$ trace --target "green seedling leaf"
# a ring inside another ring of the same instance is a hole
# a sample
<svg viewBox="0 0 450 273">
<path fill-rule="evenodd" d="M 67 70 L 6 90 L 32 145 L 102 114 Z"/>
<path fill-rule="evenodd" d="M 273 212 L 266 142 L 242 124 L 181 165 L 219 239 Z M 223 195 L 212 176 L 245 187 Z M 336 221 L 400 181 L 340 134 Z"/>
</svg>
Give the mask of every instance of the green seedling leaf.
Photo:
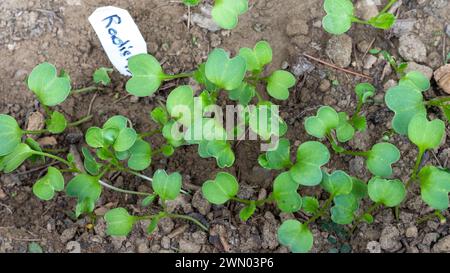
<svg viewBox="0 0 450 273">
<path fill-rule="evenodd" d="M 255 201 L 251 201 L 251 203 L 240 210 L 239 216 L 241 220 L 241 221 L 245 222 L 253 215 L 256 210 L 256 205 Z"/>
<path fill-rule="evenodd" d="M 351 28 L 354 8 L 352 2 L 349 0 L 325 0 L 324 4 L 324 8 L 327 14 L 323 19 L 322 23 L 325 30 L 330 33 L 335 35 L 339 35 L 345 33 Z"/>
<path fill-rule="evenodd" d="M 39 198 L 46 201 L 51 200 L 54 196 L 56 191 L 60 191 L 64 190 L 64 179 L 60 171 L 53 167 L 49 167 L 46 175 L 39 179 L 33 186 L 33 193 Z"/>
<path fill-rule="evenodd" d="M 225 203 L 234 197 L 235 197 L 239 189 L 239 185 L 236 179 L 233 175 L 223 172 L 219 172 L 216 176 L 215 180 L 209 180 L 204 183 L 202 187 L 202 192 L 204 197 L 212 204 L 221 205 Z"/>
<path fill-rule="evenodd" d="M 85 174 L 78 174 L 69 182 L 66 188 L 66 192 L 68 196 L 77 198 L 76 215 L 77 217 L 83 213 L 88 213 L 93 211 L 95 207 L 95 203 L 100 196 L 102 189 L 98 177 L 92 176 Z"/>
<path fill-rule="evenodd" d="M 152 119 L 160 125 L 163 126 L 168 122 L 169 118 L 167 112 L 161 107 L 157 107 L 153 109 L 150 114 Z"/>
<path fill-rule="evenodd" d="M 316 198 L 308 196 L 306 196 L 302 198 L 302 209 L 307 213 L 311 215 L 312 215 L 318 212 L 320 206 L 319 202 Z"/>
<path fill-rule="evenodd" d="M 28 78 L 28 87 L 38 98 L 41 103 L 47 106 L 54 106 L 59 104 L 63 102 L 69 96 L 71 89 L 71 85 L 70 80 L 67 76 L 58 77 L 56 69 L 54 65 L 47 63 L 42 63 L 34 68 Z"/>
<path fill-rule="evenodd" d="M 363 103 L 366 103 L 368 99 L 374 96 L 376 91 L 376 89 L 372 84 L 368 83 L 361 83 L 355 86 L 355 92 L 358 98 L 358 102 L 359 101 Z"/>
<path fill-rule="evenodd" d="M 177 172 L 168 175 L 165 170 L 157 170 L 154 174 L 152 183 L 152 187 L 154 191 L 161 199 L 166 200 L 175 200 L 180 193 L 182 184 L 182 179 L 181 175 Z"/>
<path fill-rule="evenodd" d="M 152 152 L 151 147 L 149 143 L 141 139 L 137 139 L 133 146 L 129 149 L 130 154 L 130 158 L 128 160 L 128 167 L 133 170 L 137 171 L 141 171 L 144 170 L 150 166 L 151 162 L 151 158 Z"/>
<path fill-rule="evenodd" d="M 39 244 L 35 242 L 31 242 L 28 246 L 28 253 L 44 253 L 42 248 Z"/>
<path fill-rule="evenodd" d="M 382 29 L 386 30 L 391 28 L 394 24 L 396 20 L 396 18 L 393 14 L 389 13 L 381 13 L 377 15 L 377 16 L 370 19 L 368 21 L 369 24 L 376 28 Z"/>
<path fill-rule="evenodd" d="M 364 132 L 367 128 L 367 121 L 365 117 L 363 116 L 353 116 L 351 120 L 352 124 L 357 131 Z"/>
<path fill-rule="evenodd" d="M 156 58 L 151 55 L 147 54 L 139 54 L 130 58 L 128 62 L 128 69 L 132 74 L 132 78 L 127 82 L 126 86 L 126 90 L 131 94 L 140 97 L 150 96 L 158 90 L 161 84 L 165 77 L 163 70 L 160 64 Z"/>
<path fill-rule="evenodd" d="M 295 253 L 306 253 L 310 251 L 313 245 L 313 236 L 311 232 L 306 225 L 296 220 L 289 219 L 282 223 L 278 230 L 278 239 L 281 244 L 290 248 L 291 251 Z"/>
<path fill-rule="evenodd" d="M 264 168 L 269 169 L 280 170 L 291 167 L 292 163 L 290 159 L 290 143 L 288 139 L 281 138 L 279 141 L 278 145 L 276 149 L 272 151 L 267 151 L 266 154 L 261 155 L 258 159 L 259 164 Z"/>
<path fill-rule="evenodd" d="M 194 103 L 194 92 L 190 86 L 179 86 L 170 93 L 167 99 L 166 105 L 169 115 L 177 120 L 184 125 L 189 126 L 191 125 Z"/>
<path fill-rule="evenodd" d="M 296 83 L 296 80 L 294 76 L 290 73 L 286 71 L 280 70 L 274 72 L 273 73 L 267 80 L 267 90 L 270 96 L 271 96 L 276 99 L 280 100 L 284 100 L 288 99 L 289 95 L 289 88 L 293 87 Z"/>
<path fill-rule="evenodd" d="M 360 200 L 366 197 L 367 197 L 368 193 L 367 184 L 364 182 L 356 178 L 352 177 L 352 190 L 351 194 L 357 199 Z"/>
<path fill-rule="evenodd" d="M 344 112 L 341 112 L 338 114 L 339 118 L 339 123 L 336 129 L 336 135 L 339 142 L 346 142 L 350 140 L 354 137 L 355 131 L 355 130 L 351 124 L 350 124 L 348 115 Z"/>
<path fill-rule="evenodd" d="M 262 140 L 268 141 L 272 136 L 276 136 L 281 137 L 286 133 L 287 129 L 287 125 L 284 121 L 278 114 L 275 110 L 272 110 L 272 105 L 269 101 L 268 103 L 262 103 L 255 107 L 250 107 L 249 118 L 249 126 L 252 131 L 253 132 L 260 136 Z"/>
<path fill-rule="evenodd" d="M 33 151 L 42 152 L 44 152 L 43 151 L 38 142 L 31 138 L 27 138 L 24 143 L 28 145 Z M 40 160 L 45 163 L 45 156 L 34 154 L 33 155 L 29 157 L 29 160 L 33 162 L 33 163 L 39 160 Z"/>
<path fill-rule="evenodd" d="M 427 120 L 426 115 L 418 114 L 412 118 L 409 124 L 408 131 L 408 136 L 411 142 L 418 146 L 420 151 L 424 152 L 427 150 L 434 149 L 439 147 L 443 138 L 445 135 L 445 123 L 438 119 L 431 121 Z"/>
<path fill-rule="evenodd" d="M 146 207 L 150 205 L 152 202 L 153 204 L 153 202 L 157 196 L 158 195 L 153 194 L 151 195 L 150 195 L 143 199 L 141 205 L 142 203 L 142 206 Z"/>
<path fill-rule="evenodd" d="M 85 136 L 85 140 L 88 145 L 93 148 L 100 148 L 104 146 L 105 144 L 103 138 L 103 132 L 101 128 L 96 127 L 92 127 L 88 129 Z"/>
<path fill-rule="evenodd" d="M 393 129 L 398 133 L 404 135 L 408 134 L 408 127 L 409 123 L 413 117 L 417 114 L 426 114 L 426 109 L 424 105 L 422 93 L 416 89 L 412 88 L 408 85 L 400 85 L 390 88 L 387 92 L 385 97 L 385 101 L 389 109 L 393 111 L 395 114 L 392 124 Z"/>
<path fill-rule="evenodd" d="M 10 173 L 15 170 L 27 159 L 33 155 L 33 151 L 27 144 L 21 143 L 20 143 L 7 155 L 0 159 L 0 171 L 2 171 L 5 173 Z"/>
<path fill-rule="evenodd" d="M 136 216 L 131 216 L 126 209 L 122 208 L 116 208 L 107 212 L 104 217 L 107 227 L 106 231 L 108 235 L 113 236 L 127 236 L 132 230 L 134 224 L 137 220 Z"/>
<path fill-rule="evenodd" d="M 175 130 L 174 126 L 178 126 L 178 123 L 175 121 L 170 121 L 166 124 L 165 124 L 162 130 L 162 133 L 164 137 L 170 145 L 174 147 L 178 147 L 182 145 L 184 143 L 182 134 L 179 130 Z"/>
<path fill-rule="evenodd" d="M 94 176 L 99 174 L 102 164 L 97 163 L 95 159 L 88 149 L 86 147 L 82 147 L 82 153 L 84 157 L 84 167 L 88 173 Z"/>
<path fill-rule="evenodd" d="M 161 147 L 161 152 L 162 152 L 164 156 L 169 157 L 172 155 L 173 155 L 174 151 L 175 151 L 173 146 L 168 144 Z"/>
<path fill-rule="evenodd" d="M 342 171 L 336 171 L 329 175 L 325 172 L 323 172 L 323 179 L 321 185 L 325 190 L 333 196 L 345 195 L 349 195 L 352 192 L 353 182 L 352 178 L 344 172 Z"/>
<path fill-rule="evenodd" d="M 211 141 L 207 143 L 206 149 L 208 154 L 213 157 L 216 158 L 217 165 L 221 168 L 231 167 L 234 163 L 235 159 L 235 156 L 231 147 L 231 146 L 228 142 L 224 141 Z"/>
<path fill-rule="evenodd" d="M 238 22 L 238 16 L 248 11 L 248 0 L 216 0 L 214 6 L 212 10 L 212 17 L 217 24 L 221 27 L 225 29 L 232 29 L 236 27 Z"/>
<path fill-rule="evenodd" d="M 274 182 L 273 187 L 273 197 L 275 200 L 279 209 L 283 212 L 287 212 L 288 213 L 297 211 L 301 209 L 302 205 L 302 197 L 298 193 L 299 184 L 294 181 L 293 180 L 288 172 L 284 172 L 277 176 Z"/>
<path fill-rule="evenodd" d="M 354 219 L 354 215 L 358 208 L 358 202 L 354 195 L 350 194 L 342 195 L 336 196 L 333 200 L 335 205 L 330 209 L 332 221 L 338 224 L 344 225 L 352 223 Z"/>
<path fill-rule="evenodd" d="M 205 68 L 205 72 L 207 79 L 217 86 L 226 90 L 232 90 L 238 88 L 241 84 L 245 76 L 246 70 L 246 63 L 244 58 L 240 56 L 237 56 L 231 59 L 230 60 L 229 55 L 224 49 L 214 49 L 209 55 L 206 64 Z"/>
<path fill-rule="evenodd" d="M 66 128 L 67 126 L 67 121 L 64 115 L 56 111 L 54 111 L 51 116 L 49 120 L 46 121 L 47 125 L 47 128 L 51 133 L 56 134 L 62 133 Z"/>
<path fill-rule="evenodd" d="M 120 152 L 116 152 L 114 153 L 115 157 L 119 160 L 125 160 L 129 158 L 131 154 L 129 150 L 128 151 Z"/>
<path fill-rule="evenodd" d="M 194 72 L 193 77 L 195 81 L 204 86 L 205 86 L 206 90 L 211 91 L 215 90 L 217 89 L 216 85 L 211 82 L 206 76 L 206 63 L 203 63 L 199 65 L 197 70 Z"/>
<path fill-rule="evenodd" d="M 183 0 L 183 3 L 188 6 L 194 6 L 198 5 L 201 1 L 202 0 Z"/>
<path fill-rule="evenodd" d="M 17 122 L 14 118 L 8 115 L 0 114 L 0 157 L 8 154 L 13 151 L 16 146 L 21 142 L 22 131 Z"/>
<path fill-rule="evenodd" d="M 372 224 L 374 222 L 374 218 L 371 214 L 365 213 L 364 215 L 363 213 L 362 220 L 369 224 Z"/>
<path fill-rule="evenodd" d="M 450 105 L 444 105 L 446 106 L 442 106 L 441 109 L 443 111 L 444 115 L 447 120 L 447 122 L 450 122 Z"/>
<path fill-rule="evenodd" d="M 125 117 L 120 115 L 117 115 L 110 118 L 104 123 L 103 128 L 106 129 L 114 128 L 120 130 L 126 128 L 128 124 L 129 121 L 130 120 Z"/>
<path fill-rule="evenodd" d="M 319 138 L 323 138 L 334 129 L 339 125 L 339 116 L 337 112 L 332 108 L 328 106 L 322 106 L 318 111 L 316 116 L 310 117 L 305 120 L 305 128 L 308 134 L 315 137 Z"/>
<path fill-rule="evenodd" d="M 253 49 L 247 48 L 240 48 L 239 55 L 243 57 L 246 61 L 247 67 L 247 71 L 255 73 L 259 73 L 264 70 L 265 65 L 272 63 L 272 49 L 269 43 L 265 41 L 259 41 Z"/>
<path fill-rule="evenodd" d="M 406 86 L 419 90 L 420 92 L 424 92 L 428 90 L 431 86 L 430 82 L 427 77 L 420 72 L 416 71 L 411 71 L 400 79 L 399 85 Z"/>
<path fill-rule="evenodd" d="M 450 173 L 446 171 L 440 169 L 433 166 L 425 166 L 419 173 L 420 184 L 421 190 L 421 196 L 425 203 L 437 210 L 446 210 L 449 206 L 450 179 Z"/>
<path fill-rule="evenodd" d="M 113 69 L 109 68 L 101 67 L 95 71 L 93 75 L 93 79 L 96 84 L 101 84 L 105 86 L 109 85 L 111 83 L 111 79 L 110 78 L 109 73 L 113 72 Z"/>
<path fill-rule="evenodd" d="M 406 195 L 406 191 L 403 183 L 399 180 L 390 180 L 384 179 L 377 177 L 373 177 L 368 183 L 368 192 L 370 199 L 376 203 L 380 203 L 388 207 L 394 207 L 399 205 L 404 199 Z"/>
<path fill-rule="evenodd" d="M 131 128 L 125 128 L 120 131 L 114 143 L 113 147 L 115 151 L 120 152 L 126 151 L 130 149 L 135 143 L 137 139 L 137 134 L 135 130 Z"/>
<path fill-rule="evenodd" d="M 329 152 L 326 146 L 319 142 L 312 141 L 306 142 L 299 146 L 297 153 L 297 161 L 295 165 L 290 169 L 290 174 L 294 181 L 301 185 L 308 186 L 314 186 L 319 185 L 322 180 L 323 175 L 321 169 L 322 166 L 329 162 L 330 156 Z"/>
<path fill-rule="evenodd" d="M 377 176 L 384 177 L 390 177 L 393 171 L 391 166 L 400 159 L 400 152 L 397 147 L 392 144 L 388 143 L 380 143 L 373 146 L 371 150 L 368 153 L 366 164 L 367 167 L 371 173 Z"/>
<path fill-rule="evenodd" d="M 231 100 L 238 101 L 240 105 L 247 106 L 252 99 L 256 94 L 256 90 L 255 86 L 252 85 L 245 82 L 243 82 L 240 87 L 237 88 L 230 91 L 229 92 L 229 97 Z"/>
</svg>

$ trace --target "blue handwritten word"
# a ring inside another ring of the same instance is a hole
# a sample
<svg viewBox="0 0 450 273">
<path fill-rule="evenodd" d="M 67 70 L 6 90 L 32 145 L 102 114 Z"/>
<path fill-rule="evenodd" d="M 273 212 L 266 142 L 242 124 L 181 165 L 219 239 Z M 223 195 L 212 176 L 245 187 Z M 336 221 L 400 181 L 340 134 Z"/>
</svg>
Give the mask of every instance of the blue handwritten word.
<svg viewBox="0 0 450 273">
<path fill-rule="evenodd" d="M 110 35 L 112 43 L 117 47 L 121 55 L 121 56 L 125 57 L 129 56 L 127 59 L 131 57 L 130 55 L 132 54 L 130 50 L 134 47 L 133 46 L 129 44 L 130 40 L 123 41 L 118 35 L 118 31 L 111 25 L 116 24 L 118 25 L 121 24 L 122 20 L 117 14 L 106 17 L 101 21 L 107 21 L 107 23 L 105 27 L 107 30 L 109 35 Z M 128 66 L 125 67 L 128 68 Z"/>
</svg>

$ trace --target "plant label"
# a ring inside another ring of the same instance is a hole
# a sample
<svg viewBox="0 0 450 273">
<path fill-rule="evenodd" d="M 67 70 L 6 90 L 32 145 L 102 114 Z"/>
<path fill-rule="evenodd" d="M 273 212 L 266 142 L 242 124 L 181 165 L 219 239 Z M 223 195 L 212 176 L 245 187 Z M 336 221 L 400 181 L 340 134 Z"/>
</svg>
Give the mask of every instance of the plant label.
<svg viewBox="0 0 450 273">
<path fill-rule="evenodd" d="M 89 18 L 89 21 L 94 29 L 109 59 L 116 69 L 123 75 L 130 76 L 131 74 L 128 68 L 128 59 L 133 56 L 138 54 L 147 53 L 147 46 L 143 37 L 133 19 L 127 10 L 111 6 L 97 8 Z"/>
</svg>

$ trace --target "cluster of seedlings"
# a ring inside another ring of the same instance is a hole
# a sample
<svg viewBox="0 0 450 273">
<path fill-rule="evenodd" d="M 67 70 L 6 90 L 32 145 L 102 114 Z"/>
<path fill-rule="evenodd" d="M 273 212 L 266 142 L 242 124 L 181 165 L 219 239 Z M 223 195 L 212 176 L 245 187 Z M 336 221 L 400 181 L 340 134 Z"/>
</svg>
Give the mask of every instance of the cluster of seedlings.
<svg viewBox="0 0 450 273">
<path fill-rule="evenodd" d="M 140 203 L 145 207 L 158 201 L 160 212 L 150 215 L 130 215 L 125 208 L 115 208 L 106 213 L 107 231 L 109 235 L 126 236 L 138 220 L 152 220 L 147 232 L 152 233 L 161 219 L 166 217 L 183 219 L 192 222 L 208 233 L 208 224 L 188 215 L 170 213 L 166 208 L 166 202 L 175 199 L 181 194 L 191 194 L 182 188 L 182 176 L 177 172 L 169 174 L 164 170 L 157 170 L 150 178 L 141 173 L 149 168 L 155 155 L 161 154 L 169 158 L 179 146 L 197 145 L 199 157 L 214 158 L 221 169 L 234 165 L 235 157 L 230 141 L 229 132 L 216 119 L 207 115 L 209 106 L 216 104 L 221 92 L 245 109 L 240 124 L 232 128 L 233 136 L 239 135 L 240 125 L 245 125 L 267 143 L 272 137 L 280 138 L 276 147 L 260 155 L 258 161 L 262 167 L 280 172 L 273 182 L 272 191 L 264 200 L 247 200 L 238 198 L 239 181 L 228 172 L 218 172 L 213 180 L 204 181 L 201 189 L 204 198 L 214 205 L 222 205 L 228 202 L 237 202 L 243 204 L 238 217 L 245 222 L 260 208 L 274 203 L 280 211 L 294 214 L 300 211 L 310 217 L 306 222 L 293 219 L 285 220 L 278 229 L 278 239 L 281 244 L 289 247 L 292 252 L 309 252 L 314 239 L 309 226 L 322 218 L 328 218 L 340 225 L 352 225 L 351 231 L 361 222 L 373 223 L 373 212 L 381 207 L 398 209 L 412 184 L 418 183 L 423 201 L 435 210 L 434 215 L 442 219 L 441 212 L 449 207 L 450 171 L 431 165 L 422 166 L 425 152 L 438 148 L 445 136 L 445 123 L 441 119 L 428 120 L 427 109 L 439 107 L 446 118 L 450 120 L 450 97 L 441 97 L 426 101 L 423 95 L 430 87 L 430 81 L 419 72 L 402 73 L 404 69 L 399 68 L 399 84 L 389 89 L 385 97 L 386 106 L 395 113 L 392 123 L 393 133 L 407 136 L 418 149 L 416 164 L 412 168 L 407 182 L 394 178 L 392 166 L 401 158 L 400 150 L 387 137 L 367 151 L 354 151 L 346 145 L 357 133 L 368 129 L 363 107 L 372 101 L 377 89 L 369 83 L 361 83 L 354 87 L 358 105 L 353 113 L 338 112 L 330 106 L 320 106 L 316 115 L 306 118 L 304 125 L 307 133 L 318 140 L 304 142 L 297 148 L 295 160 L 291 160 L 291 145 L 289 140 L 283 137 L 288 129 L 286 124 L 278 114 L 268 115 L 267 119 L 251 118 L 270 110 L 273 103 L 262 98 L 270 97 L 276 100 L 288 100 L 289 89 L 295 86 L 296 78 L 285 70 L 267 71 L 266 66 L 272 62 L 272 49 L 266 41 L 260 41 L 252 48 L 243 48 L 233 58 L 223 49 L 214 49 L 205 62 L 192 72 L 170 75 L 164 72 L 159 62 L 151 54 L 134 55 L 129 61 L 129 70 L 133 73 L 126 85 L 127 92 L 139 97 L 150 96 L 158 90 L 164 81 L 182 78 L 193 78 L 203 89 L 197 95 L 189 85 L 180 86 L 171 91 L 165 103 L 151 110 L 150 117 L 158 125 L 158 129 L 150 132 L 136 132 L 130 120 L 122 116 L 111 117 L 100 127 L 91 127 L 84 133 L 87 146 L 82 148 L 84 168 L 77 167 L 73 154 L 67 154 L 63 157 L 40 147 L 29 135 L 60 134 L 68 128 L 89 121 L 92 115 L 75 122 L 68 122 L 63 114 L 51 109 L 65 101 L 68 96 L 97 88 L 71 90 L 71 77 L 64 71 L 59 72 L 52 64 L 44 63 L 34 68 L 27 80 L 28 88 L 35 94 L 46 114 L 46 128 L 38 131 L 29 131 L 21 129 L 15 119 L 8 115 L 0 115 L 0 172 L 11 173 L 27 160 L 40 163 L 48 158 L 59 162 L 58 167 L 49 167 L 45 176 L 36 181 L 33 187 L 34 195 L 43 200 L 51 200 L 60 190 L 77 200 L 75 215 L 92 214 L 103 189 L 141 196 Z M 348 30 L 352 22 L 360 22 L 353 14 L 353 4 L 347 0 L 325 0 L 325 9 L 328 14 L 324 19 L 324 28 L 331 33 L 342 33 Z M 373 176 L 368 182 L 340 170 L 329 173 L 324 168 L 330 160 L 331 152 L 339 155 L 365 158 L 365 166 Z M 121 172 L 136 176 L 152 184 L 152 192 L 141 192 L 113 187 L 104 178 L 111 172 Z M 247 1 L 216 0 L 215 20 L 235 18 L 223 12 L 235 14 L 236 19 L 225 23 L 231 27 L 237 22 L 237 15 L 247 9 Z M 396 18 L 386 12 L 395 1 L 391 1 L 376 18 L 366 23 L 382 28 L 389 28 Z M 316 196 L 302 196 L 298 193 L 302 187 L 319 187 L 329 195 L 323 202 Z M 94 80 L 97 85 L 109 85 L 111 69 L 101 68 L 94 72 Z M 165 144 L 157 148 L 151 146 L 149 139 L 159 133 L 165 138 Z M 73 174 L 66 185 L 63 173 Z M 365 211 L 360 209 L 362 202 L 371 203 Z M 200 138 L 193 137 L 194 131 L 203 133 Z M 200 2 L 184 0 L 188 5 Z M 173 130 L 181 126 L 184 130 Z M 189 111 L 179 111 L 180 107 Z"/>
</svg>

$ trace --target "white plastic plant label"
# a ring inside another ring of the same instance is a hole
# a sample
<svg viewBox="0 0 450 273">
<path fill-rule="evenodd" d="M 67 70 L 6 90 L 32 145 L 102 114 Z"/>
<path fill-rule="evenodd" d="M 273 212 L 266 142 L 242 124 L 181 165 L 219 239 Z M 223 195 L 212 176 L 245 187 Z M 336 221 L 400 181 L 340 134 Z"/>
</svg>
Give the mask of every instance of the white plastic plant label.
<svg viewBox="0 0 450 273">
<path fill-rule="evenodd" d="M 147 46 L 143 37 L 133 19 L 127 10 L 111 6 L 107 6 L 105 7 L 97 8 L 89 18 L 89 21 L 94 29 L 109 59 L 116 69 L 123 75 L 130 76 L 131 74 L 128 69 L 128 59 L 136 54 L 147 53 Z"/>
</svg>

